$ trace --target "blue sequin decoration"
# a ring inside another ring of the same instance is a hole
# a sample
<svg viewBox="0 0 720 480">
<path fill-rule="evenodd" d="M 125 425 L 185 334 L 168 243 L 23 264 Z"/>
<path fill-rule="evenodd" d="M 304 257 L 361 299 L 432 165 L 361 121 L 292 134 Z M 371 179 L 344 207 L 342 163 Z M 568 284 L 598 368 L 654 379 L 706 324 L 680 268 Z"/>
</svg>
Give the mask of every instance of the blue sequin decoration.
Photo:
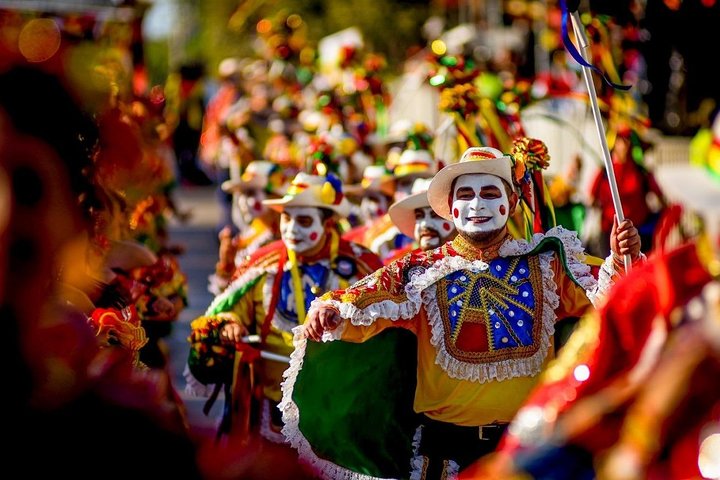
<svg viewBox="0 0 720 480">
<path fill-rule="evenodd" d="M 491 261 L 487 270 L 476 273 L 465 270 L 457 271 L 445 277 L 449 310 L 447 318 L 452 333 L 456 335 L 464 308 L 483 310 L 483 315 L 488 323 L 493 350 L 533 345 L 533 327 L 536 321 L 533 317 L 536 301 L 529 275 L 530 270 L 527 258 L 515 257 L 505 258 L 501 257 Z"/>
</svg>

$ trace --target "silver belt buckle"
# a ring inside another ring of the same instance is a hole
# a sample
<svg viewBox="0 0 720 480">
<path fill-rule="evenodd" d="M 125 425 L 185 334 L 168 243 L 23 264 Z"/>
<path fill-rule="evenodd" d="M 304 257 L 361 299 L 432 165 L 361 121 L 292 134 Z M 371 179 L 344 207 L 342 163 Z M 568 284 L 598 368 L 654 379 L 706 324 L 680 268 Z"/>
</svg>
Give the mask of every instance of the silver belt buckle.
<svg viewBox="0 0 720 480">
<path fill-rule="evenodd" d="M 482 425 L 478 427 L 479 440 L 489 440 L 489 438 L 485 438 L 483 434 L 484 425 Z"/>
</svg>

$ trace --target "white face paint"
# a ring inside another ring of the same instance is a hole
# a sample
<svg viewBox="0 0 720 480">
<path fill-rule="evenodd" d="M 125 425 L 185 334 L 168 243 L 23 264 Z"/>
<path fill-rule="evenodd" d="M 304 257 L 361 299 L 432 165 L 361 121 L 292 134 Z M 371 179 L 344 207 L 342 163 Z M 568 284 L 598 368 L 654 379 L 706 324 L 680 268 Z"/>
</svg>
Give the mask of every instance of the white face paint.
<svg viewBox="0 0 720 480">
<path fill-rule="evenodd" d="M 422 250 L 428 250 L 436 248 L 445 243 L 455 232 L 455 228 L 453 224 L 439 216 L 433 211 L 431 207 L 415 208 L 415 225 L 414 236 L 419 245 Z"/>
<path fill-rule="evenodd" d="M 280 230 L 282 239 L 288 249 L 300 254 L 307 252 L 317 247 L 324 237 L 324 226 L 320 209 L 313 207 L 288 207 L 282 212 L 280 220 Z"/>
<path fill-rule="evenodd" d="M 268 207 L 262 204 L 263 200 L 267 199 L 267 195 L 265 191 L 261 189 L 242 191 L 237 197 L 238 206 L 244 221 L 247 225 L 255 218 L 262 216 L 268 211 Z"/>
<path fill-rule="evenodd" d="M 452 212 L 454 224 L 459 232 L 467 233 L 471 238 L 486 235 L 502 229 L 508 221 L 510 208 L 509 201 L 505 186 L 499 177 L 488 174 L 466 174 L 457 178 L 453 193 Z"/>
<path fill-rule="evenodd" d="M 370 221 L 380 217 L 387 213 L 388 207 L 388 202 L 386 196 L 376 193 L 368 193 L 361 201 L 360 208 L 362 216 L 365 220 Z"/>
</svg>

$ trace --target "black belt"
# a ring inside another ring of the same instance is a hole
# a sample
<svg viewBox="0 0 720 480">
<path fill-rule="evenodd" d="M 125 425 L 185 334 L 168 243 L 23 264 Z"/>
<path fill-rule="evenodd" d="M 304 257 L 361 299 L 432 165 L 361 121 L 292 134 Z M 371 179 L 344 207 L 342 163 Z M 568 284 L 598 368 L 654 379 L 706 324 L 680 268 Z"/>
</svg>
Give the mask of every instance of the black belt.
<svg viewBox="0 0 720 480">
<path fill-rule="evenodd" d="M 495 449 L 506 429 L 509 423 L 499 422 L 477 426 L 462 426 L 451 423 L 435 420 L 423 415 L 420 453 L 430 457 L 449 459 L 454 459 L 461 465 L 466 462 L 476 460 L 479 456 L 489 453 Z"/>
</svg>

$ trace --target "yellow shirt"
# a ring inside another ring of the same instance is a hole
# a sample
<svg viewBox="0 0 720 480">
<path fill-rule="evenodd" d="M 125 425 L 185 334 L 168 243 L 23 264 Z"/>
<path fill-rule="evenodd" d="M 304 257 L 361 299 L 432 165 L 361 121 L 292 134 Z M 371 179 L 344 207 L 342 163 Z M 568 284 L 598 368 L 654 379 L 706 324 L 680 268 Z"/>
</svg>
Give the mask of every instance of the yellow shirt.
<svg viewBox="0 0 720 480">
<path fill-rule="evenodd" d="M 540 372 L 554 355 L 554 346 L 550 337 L 550 346 L 540 369 L 532 376 L 518 376 L 500 381 L 488 380 L 482 383 L 475 381 L 453 378 L 437 363 L 438 349 L 431 343 L 432 333 L 427 309 L 424 305 L 416 316 L 408 320 L 379 319 L 369 325 L 356 325 L 346 322 L 340 338 L 345 341 L 362 342 L 388 327 L 402 327 L 413 331 L 418 339 L 418 356 L 417 387 L 414 402 L 415 412 L 423 413 L 436 420 L 467 426 L 485 425 L 494 422 L 509 422 L 536 383 Z M 560 303 L 554 312 L 558 319 L 581 316 L 591 305 L 585 291 L 568 276 L 555 256 L 550 264 Z M 542 299 L 542 292 L 537 295 Z"/>
</svg>

